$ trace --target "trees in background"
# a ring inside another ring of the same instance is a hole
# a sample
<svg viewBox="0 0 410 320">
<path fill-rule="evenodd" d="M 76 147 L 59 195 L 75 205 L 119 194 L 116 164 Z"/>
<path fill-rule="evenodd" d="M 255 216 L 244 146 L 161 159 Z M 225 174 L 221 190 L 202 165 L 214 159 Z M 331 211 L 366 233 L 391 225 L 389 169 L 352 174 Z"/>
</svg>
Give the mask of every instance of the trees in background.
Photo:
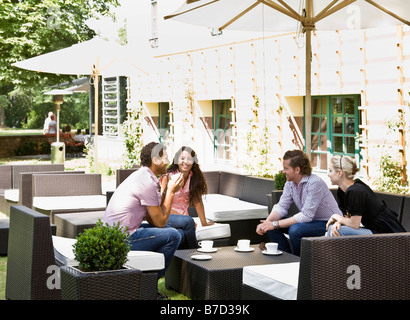
<svg viewBox="0 0 410 320">
<path fill-rule="evenodd" d="M 88 40 L 95 36 L 95 32 L 86 25 L 87 20 L 93 17 L 109 16 L 116 20 L 111 8 L 119 5 L 119 0 L 64 0 L 47 0 L 43 1 L 33 0 L 0 0 L 0 109 L 4 110 L 4 125 L 12 127 L 41 127 L 48 112 L 54 108 L 51 97 L 42 95 L 46 87 L 76 78 L 72 76 L 41 73 L 20 69 L 12 66 L 13 63 L 46 53 L 68 47 L 76 43 Z M 67 98 L 62 106 L 61 121 L 74 127 L 79 122 L 88 121 L 88 94 L 86 99 L 83 94 L 77 94 Z"/>
</svg>

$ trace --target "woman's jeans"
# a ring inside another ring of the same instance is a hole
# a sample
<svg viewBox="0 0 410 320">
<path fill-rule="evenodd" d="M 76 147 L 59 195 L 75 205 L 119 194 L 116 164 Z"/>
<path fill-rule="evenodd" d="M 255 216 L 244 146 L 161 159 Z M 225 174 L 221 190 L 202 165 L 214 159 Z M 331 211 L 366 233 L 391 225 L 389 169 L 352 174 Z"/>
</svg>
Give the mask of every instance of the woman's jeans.
<svg viewBox="0 0 410 320">
<path fill-rule="evenodd" d="M 164 254 L 165 262 L 165 268 L 158 273 L 158 278 L 160 278 L 165 272 L 169 266 L 176 250 L 177 250 L 181 242 L 184 241 L 186 245 L 194 245 L 196 248 L 195 225 L 192 218 L 188 216 L 176 215 L 170 215 L 168 225 L 163 228 L 159 228 L 147 223 L 142 223 L 140 227 L 130 236 L 129 241 L 131 245 L 131 250 L 150 251 L 158 252 Z"/>
<path fill-rule="evenodd" d="M 275 242 L 278 243 L 278 249 L 284 251 L 291 253 L 295 255 L 300 256 L 301 241 L 303 237 L 309 237 L 324 236 L 326 232 L 326 227 L 327 221 L 314 220 L 308 223 L 298 223 L 294 224 L 288 228 L 281 228 L 277 230 L 271 230 L 267 232 L 268 235 L 271 242 Z M 289 236 L 290 242 L 290 246 L 288 240 L 284 234 L 286 232 Z"/>
<path fill-rule="evenodd" d="M 357 229 L 345 226 L 341 226 L 341 227 L 338 231 L 340 235 L 341 236 L 360 235 L 370 235 L 374 233 L 370 230 L 365 228 L 360 227 Z M 329 226 L 327 233 L 326 231 L 326 236 L 331 236 L 330 234 L 331 226 Z"/>
<path fill-rule="evenodd" d="M 198 248 L 196 233 L 195 223 L 192 217 L 184 215 L 174 214 L 170 214 L 167 225 L 176 229 L 181 235 L 181 242 L 178 249 L 187 249 Z"/>
</svg>

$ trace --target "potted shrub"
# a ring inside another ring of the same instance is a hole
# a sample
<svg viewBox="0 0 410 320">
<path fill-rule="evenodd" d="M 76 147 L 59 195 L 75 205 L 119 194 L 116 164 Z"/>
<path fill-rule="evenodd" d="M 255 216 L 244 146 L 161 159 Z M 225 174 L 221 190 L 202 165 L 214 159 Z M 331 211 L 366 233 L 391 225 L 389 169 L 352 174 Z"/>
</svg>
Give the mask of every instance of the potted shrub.
<svg viewBox="0 0 410 320">
<path fill-rule="evenodd" d="M 278 173 L 274 175 L 274 180 L 275 190 L 283 190 L 284 186 L 286 182 L 286 175 L 281 171 L 278 172 Z"/>
<path fill-rule="evenodd" d="M 128 242 L 129 236 L 127 230 L 122 228 L 119 224 L 111 226 L 103 223 L 100 219 L 94 228 L 87 229 L 77 237 L 77 242 L 73 245 L 74 249 L 75 260 L 78 262 L 78 266 L 65 266 L 61 267 L 61 289 L 62 299 L 75 300 L 102 300 L 107 299 L 112 300 L 139 299 L 141 271 L 139 270 L 126 267 L 127 255 L 130 250 L 130 246 Z"/>
</svg>

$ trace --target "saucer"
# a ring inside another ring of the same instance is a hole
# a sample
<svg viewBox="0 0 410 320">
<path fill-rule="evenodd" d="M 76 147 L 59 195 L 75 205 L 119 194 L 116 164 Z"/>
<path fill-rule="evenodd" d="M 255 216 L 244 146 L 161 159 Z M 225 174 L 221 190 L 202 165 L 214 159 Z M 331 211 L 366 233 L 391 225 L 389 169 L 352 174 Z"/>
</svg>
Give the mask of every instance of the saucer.
<svg viewBox="0 0 410 320">
<path fill-rule="evenodd" d="M 194 255 L 190 257 L 193 259 L 198 260 L 209 260 L 213 257 L 209 255 Z"/>
<path fill-rule="evenodd" d="M 279 255 L 283 253 L 282 251 L 278 250 L 275 252 L 271 252 L 273 253 L 266 251 L 268 250 L 265 250 L 261 252 L 266 255 Z"/>
<path fill-rule="evenodd" d="M 217 248 L 213 248 L 208 250 L 203 248 L 198 248 L 197 251 L 205 253 L 212 253 L 217 251 L 218 250 Z"/>
<path fill-rule="evenodd" d="M 240 249 L 237 247 L 235 247 L 234 250 L 240 252 L 250 252 L 254 251 L 254 248 L 251 247 L 243 250 L 244 249 Z"/>
</svg>

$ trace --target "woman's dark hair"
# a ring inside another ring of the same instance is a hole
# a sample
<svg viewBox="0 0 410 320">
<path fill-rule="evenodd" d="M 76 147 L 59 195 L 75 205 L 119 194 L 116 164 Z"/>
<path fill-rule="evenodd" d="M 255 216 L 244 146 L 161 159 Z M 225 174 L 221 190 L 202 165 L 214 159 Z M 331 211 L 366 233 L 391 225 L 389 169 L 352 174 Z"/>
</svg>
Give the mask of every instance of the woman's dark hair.
<svg viewBox="0 0 410 320">
<path fill-rule="evenodd" d="M 198 159 L 194 150 L 186 146 L 182 146 L 176 153 L 173 159 L 172 164 L 168 167 L 167 172 L 173 172 L 178 170 L 178 162 L 180 155 L 183 151 L 189 152 L 193 159 L 193 165 L 191 169 L 192 173 L 193 173 L 190 181 L 189 192 L 189 204 L 192 206 L 201 201 L 203 194 L 207 194 L 208 190 L 206 181 L 204 176 L 200 168 L 198 163 Z"/>
<path fill-rule="evenodd" d="M 308 157 L 305 153 L 300 150 L 290 150 L 285 153 L 283 157 L 283 160 L 290 160 L 289 165 L 293 168 L 299 167 L 302 175 L 311 175 L 312 171 L 312 169 L 311 164 Z"/>
<path fill-rule="evenodd" d="M 155 157 L 162 157 L 163 155 L 163 151 L 167 149 L 166 148 L 165 146 L 159 143 L 155 142 L 151 142 L 143 147 L 141 151 L 140 157 L 141 165 L 142 166 L 150 167 L 152 164 L 152 159 Z"/>
</svg>

